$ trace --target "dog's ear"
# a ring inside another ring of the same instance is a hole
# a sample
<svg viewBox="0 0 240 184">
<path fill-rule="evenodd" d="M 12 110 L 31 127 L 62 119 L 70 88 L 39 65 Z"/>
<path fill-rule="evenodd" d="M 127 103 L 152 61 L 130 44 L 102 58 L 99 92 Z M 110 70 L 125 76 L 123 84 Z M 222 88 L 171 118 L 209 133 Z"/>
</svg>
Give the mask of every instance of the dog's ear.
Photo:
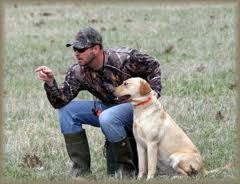
<svg viewBox="0 0 240 184">
<path fill-rule="evenodd" d="M 140 95 L 143 96 L 151 92 L 151 90 L 152 90 L 150 86 L 146 81 L 142 80 L 140 82 Z"/>
</svg>

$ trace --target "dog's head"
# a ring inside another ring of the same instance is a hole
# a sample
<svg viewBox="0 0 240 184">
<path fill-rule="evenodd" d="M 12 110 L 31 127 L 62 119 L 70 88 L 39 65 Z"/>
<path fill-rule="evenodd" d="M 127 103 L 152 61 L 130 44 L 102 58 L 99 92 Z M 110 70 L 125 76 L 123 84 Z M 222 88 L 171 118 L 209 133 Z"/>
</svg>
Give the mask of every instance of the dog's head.
<svg viewBox="0 0 240 184">
<path fill-rule="evenodd" d="M 136 78 L 131 78 L 123 82 L 122 85 L 119 86 L 115 88 L 114 94 L 120 99 L 127 101 L 133 102 L 137 100 L 144 101 L 144 99 L 146 99 L 152 90 L 149 84 L 143 79 L 139 77 L 134 77 Z"/>
</svg>

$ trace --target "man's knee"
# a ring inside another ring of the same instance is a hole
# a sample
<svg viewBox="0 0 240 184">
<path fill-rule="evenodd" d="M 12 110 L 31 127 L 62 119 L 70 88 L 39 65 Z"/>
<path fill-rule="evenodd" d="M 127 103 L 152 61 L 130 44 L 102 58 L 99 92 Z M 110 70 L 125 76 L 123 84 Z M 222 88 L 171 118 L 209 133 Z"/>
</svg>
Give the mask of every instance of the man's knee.
<svg viewBox="0 0 240 184">
<path fill-rule="evenodd" d="M 58 109 L 58 119 L 60 123 L 66 122 L 66 120 L 70 118 L 70 114 L 69 110 L 68 105 L 66 105 L 63 107 Z"/>
<path fill-rule="evenodd" d="M 114 122 L 113 116 L 111 116 L 107 110 L 106 110 L 102 112 L 99 117 L 100 126 L 102 130 L 109 129 L 109 126 L 112 126 Z"/>
<path fill-rule="evenodd" d="M 125 138 L 126 136 L 126 132 L 123 124 L 120 119 L 116 118 L 110 111 L 106 110 L 107 111 L 103 111 L 99 117 L 100 126 L 102 131 L 106 137 L 107 140 L 111 142 L 117 142 Z"/>
<path fill-rule="evenodd" d="M 76 126 L 76 121 L 75 123 L 73 112 L 71 112 L 70 104 L 68 104 L 63 107 L 59 109 L 58 110 L 58 118 L 61 130 L 62 133 L 65 134 L 77 132 L 81 130 L 81 126 Z"/>
</svg>

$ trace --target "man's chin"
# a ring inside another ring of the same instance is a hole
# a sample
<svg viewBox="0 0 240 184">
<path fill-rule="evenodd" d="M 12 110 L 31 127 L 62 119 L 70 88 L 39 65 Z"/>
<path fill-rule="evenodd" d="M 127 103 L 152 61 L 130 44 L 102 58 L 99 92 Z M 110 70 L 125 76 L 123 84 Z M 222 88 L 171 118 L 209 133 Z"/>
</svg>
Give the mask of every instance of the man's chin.
<svg viewBox="0 0 240 184">
<path fill-rule="evenodd" d="M 81 61 L 77 61 L 80 66 L 85 66 L 87 63 Z"/>
<path fill-rule="evenodd" d="M 81 66 L 85 66 L 89 65 L 90 62 L 89 61 L 77 60 L 78 64 Z"/>
</svg>

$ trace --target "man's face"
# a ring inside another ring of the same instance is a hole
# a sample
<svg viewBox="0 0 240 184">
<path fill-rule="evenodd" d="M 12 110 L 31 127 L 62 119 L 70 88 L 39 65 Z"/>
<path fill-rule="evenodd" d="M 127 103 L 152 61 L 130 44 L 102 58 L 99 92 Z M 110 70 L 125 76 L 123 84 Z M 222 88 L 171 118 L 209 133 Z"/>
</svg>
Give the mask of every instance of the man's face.
<svg viewBox="0 0 240 184">
<path fill-rule="evenodd" d="M 94 53 L 93 52 L 93 48 L 89 48 L 79 49 L 73 48 L 76 61 L 78 62 L 78 64 L 82 66 L 87 65 L 93 61 L 96 57 Z"/>
</svg>

